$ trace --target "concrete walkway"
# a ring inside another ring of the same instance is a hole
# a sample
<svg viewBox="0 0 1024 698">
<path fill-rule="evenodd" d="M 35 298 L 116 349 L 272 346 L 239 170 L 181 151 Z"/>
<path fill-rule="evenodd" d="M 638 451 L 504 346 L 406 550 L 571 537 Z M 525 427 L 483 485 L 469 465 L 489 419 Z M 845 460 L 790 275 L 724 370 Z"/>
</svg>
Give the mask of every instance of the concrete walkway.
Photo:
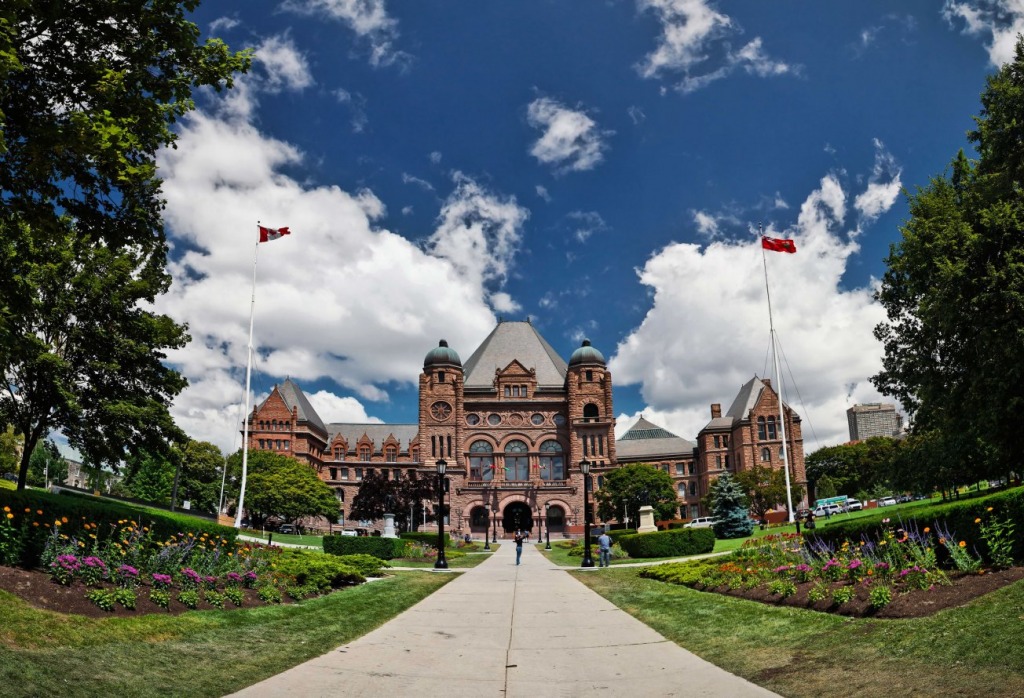
<svg viewBox="0 0 1024 698">
<path fill-rule="evenodd" d="M 503 545 L 493 556 L 387 623 L 355 641 L 234 694 L 251 698 L 274 696 L 371 696 L 428 698 L 432 696 L 512 697 L 581 696 L 597 693 L 606 696 L 697 696 L 760 697 L 777 695 L 714 666 L 674 644 L 601 597 L 544 558 L 532 545 L 524 546 L 522 566 L 515 566 L 515 546 Z"/>
</svg>

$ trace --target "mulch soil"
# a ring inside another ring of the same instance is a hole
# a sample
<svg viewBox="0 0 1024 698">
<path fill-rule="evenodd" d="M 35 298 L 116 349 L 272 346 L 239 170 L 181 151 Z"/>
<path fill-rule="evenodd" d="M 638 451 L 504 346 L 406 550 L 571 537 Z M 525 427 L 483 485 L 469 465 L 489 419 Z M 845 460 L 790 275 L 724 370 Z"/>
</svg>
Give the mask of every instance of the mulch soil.
<svg viewBox="0 0 1024 698">
<path fill-rule="evenodd" d="M 192 610 L 220 610 L 201 600 L 195 609 L 191 609 L 175 599 L 179 590 L 172 590 L 172 598 L 168 609 L 164 609 L 149 600 L 150 586 L 143 585 L 136 590 L 137 597 L 136 608 L 132 611 L 115 603 L 113 611 L 105 611 L 87 599 L 85 595 L 89 588 L 78 582 L 68 586 L 63 586 L 53 581 L 47 572 L 0 566 L 0 589 L 19 597 L 34 607 L 66 614 L 76 614 L 89 617 L 129 617 L 155 613 L 177 615 Z M 244 599 L 241 606 L 236 606 L 226 599 L 222 610 L 234 610 L 268 605 L 258 597 L 255 589 L 244 589 Z M 285 595 L 281 603 L 290 603 L 290 598 Z M 108 584 L 102 584 L 100 588 L 114 588 Z"/>
<path fill-rule="evenodd" d="M 981 596 L 1024 578 L 1024 567 L 1015 567 L 998 571 L 987 571 L 982 574 L 950 573 L 950 585 L 937 585 L 929 589 L 913 589 L 894 594 L 892 601 L 880 609 L 873 609 L 869 597 L 869 587 L 857 584 L 855 599 L 836 607 L 830 600 L 811 602 L 807 594 L 814 585 L 813 581 L 797 584 L 796 594 L 783 598 L 763 588 L 747 589 L 732 589 L 725 587 L 703 590 L 779 606 L 791 606 L 855 617 L 868 617 L 893 619 L 926 617 L 942 610 L 961 606 Z"/>
</svg>

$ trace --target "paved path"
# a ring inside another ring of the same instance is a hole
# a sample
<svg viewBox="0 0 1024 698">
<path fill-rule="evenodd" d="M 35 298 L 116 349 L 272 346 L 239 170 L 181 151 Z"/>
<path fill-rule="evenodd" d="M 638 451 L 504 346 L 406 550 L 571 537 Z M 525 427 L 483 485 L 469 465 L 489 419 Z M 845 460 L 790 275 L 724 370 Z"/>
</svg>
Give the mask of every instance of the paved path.
<svg viewBox="0 0 1024 698">
<path fill-rule="evenodd" d="M 544 558 L 532 545 L 524 547 L 523 564 L 516 567 L 514 545 L 503 545 L 493 556 L 387 623 L 355 641 L 234 694 L 250 698 L 278 696 L 370 696 L 399 697 L 464 696 L 476 698 L 571 696 L 682 696 L 763 697 L 775 694 L 730 674 L 679 647 L 601 597 Z"/>
</svg>

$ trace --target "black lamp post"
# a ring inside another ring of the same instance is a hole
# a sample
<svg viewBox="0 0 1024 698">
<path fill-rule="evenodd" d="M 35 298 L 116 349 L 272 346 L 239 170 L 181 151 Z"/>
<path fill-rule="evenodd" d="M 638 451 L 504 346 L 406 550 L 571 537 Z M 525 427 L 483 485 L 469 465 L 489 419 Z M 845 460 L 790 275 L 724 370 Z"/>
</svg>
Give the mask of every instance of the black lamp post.
<svg viewBox="0 0 1024 698">
<path fill-rule="evenodd" d="M 494 515 L 492 518 L 492 525 L 493 535 L 492 542 L 497 543 L 496 527 L 497 513 L 497 509 L 495 509 Z"/>
<path fill-rule="evenodd" d="M 484 550 L 489 551 L 490 549 L 489 533 L 490 523 L 490 512 L 489 505 L 484 504 L 485 517 L 484 538 L 485 543 Z"/>
<path fill-rule="evenodd" d="M 584 458 L 580 463 L 580 468 L 583 475 L 584 483 L 584 509 L 583 513 L 585 534 L 584 556 L 581 564 L 581 568 L 594 568 L 594 562 L 591 556 L 590 524 L 589 515 L 589 475 L 592 463 Z"/>
<path fill-rule="evenodd" d="M 542 512 L 542 508 L 538 504 L 538 533 L 537 544 L 541 543 L 543 539 L 542 537 L 543 535 L 544 523 L 541 519 Z"/>
<path fill-rule="evenodd" d="M 550 539 L 550 518 L 549 520 L 550 512 L 550 504 L 545 504 L 544 509 L 545 513 L 545 517 L 544 521 L 545 525 L 545 535 L 546 541 L 545 550 L 551 550 Z"/>
<path fill-rule="evenodd" d="M 434 565 L 434 569 L 448 569 L 448 564 L 445 555 L 444 530 L 444 476 L 447 463 L 443 458 L 436 461 L 436 467 L 438 478 L 439 500 L 438 525 L 438 541 L 437 545 L 438 551 L 437 558 Z"/>
</svg>

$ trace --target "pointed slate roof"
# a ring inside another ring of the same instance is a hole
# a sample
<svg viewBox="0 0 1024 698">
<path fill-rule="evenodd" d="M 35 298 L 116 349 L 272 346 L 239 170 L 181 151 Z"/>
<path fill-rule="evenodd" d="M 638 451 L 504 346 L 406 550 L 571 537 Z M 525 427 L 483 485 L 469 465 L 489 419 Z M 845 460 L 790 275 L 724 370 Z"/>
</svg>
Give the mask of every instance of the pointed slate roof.
<svg viewBox="0 0 1024 698">
<path fill-rule="evenodd" d="M 408 453 L 411 444 L 418 434 L 418 424 L 349 423 L 331 423 L 328 427 L 328 445 L 339 434 L 343 437 L 349 450 L 354 450 L 359 440 L 365 435 L 372 440 L 374 447 L 374 452 L 381 452 L 385 441 L 392 435 L 399 441 L 399 452 Z M 374 466 L 380 464 L 374 462 Z"/>
<path fill-rule="evenodd" d="M 642 416 L 622 437 L 616 438 L 616 455 L 618 460 L 641 461 L 645 458 L 691 455 L 696 447 L 696 443 L 678 436 L 659 426 L 652 423 Z"/>
<path fill-rule="evenodd" d="M 284 400 L 289 409 L 297 408 L 298 419 L 306 421 L 326 434 L 328 430 L 326 426 L 314 409 L 301 389 L 288 377 L 278 388 L 278 392 Z"/>
<path fill-rule="evenodd" d="M 467 388 L 492 388 L 496 370 L 503 370 L 514 360 L 518 360 L 524 367 L 535 370 L 538 387 L 564 387 L 568 367 L 566 363 L 543 337 L 537 331 L 531 323 L 503 321 L 499 323 L 464 364 L 464 383 Z"/>
<path fill-rule="evenodd" d="M 747 418 L 750 412 L 756 405 L 764 390 L 775 390 L 766 385 L 762 379 L 755 375 L 754 377 L 741 386 L 732 404 L 722 417 L 714 418 L 701 430 L 731 429 L 737 423 Z M 783 401 L 784 408 L 792 410 L 789 404 Z M 793 411 L 793 418 L 799 422 L 799 416 Z"/>
</svg>

